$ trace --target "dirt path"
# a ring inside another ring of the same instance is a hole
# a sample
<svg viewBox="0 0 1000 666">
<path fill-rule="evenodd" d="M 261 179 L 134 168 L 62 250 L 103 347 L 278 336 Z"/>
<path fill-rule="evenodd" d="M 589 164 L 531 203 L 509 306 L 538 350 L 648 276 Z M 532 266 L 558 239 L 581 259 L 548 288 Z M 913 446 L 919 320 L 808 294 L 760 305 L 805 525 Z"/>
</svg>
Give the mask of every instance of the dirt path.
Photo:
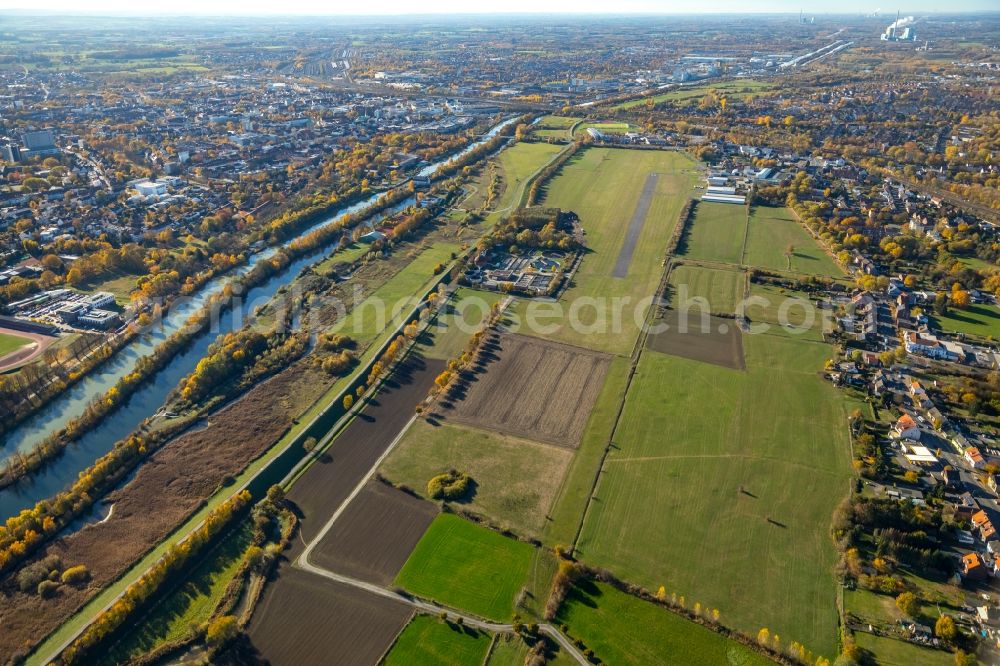
<svg viewBox="0 0 1000 666">
<path fill-rule="evenodd" d="M 647 217 L 655 193 L 659 173 L 649 173 L 629 224 L 626 237 L 618 256 L 611 277 L 620 278 L 627 277 L 629 266 Z"/>
</svg>

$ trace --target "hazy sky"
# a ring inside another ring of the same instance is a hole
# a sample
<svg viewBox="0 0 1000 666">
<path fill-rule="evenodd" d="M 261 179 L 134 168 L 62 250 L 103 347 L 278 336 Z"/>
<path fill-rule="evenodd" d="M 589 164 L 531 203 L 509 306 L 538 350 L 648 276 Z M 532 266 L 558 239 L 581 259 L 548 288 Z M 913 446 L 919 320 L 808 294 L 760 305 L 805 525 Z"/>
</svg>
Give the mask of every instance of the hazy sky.
<svg viewBox="0 0 1000 666">
<path fill-rule="evenodd" d="M 471 2 L 467 0 L 377 0 L 370 2 L 350 0 L 212 0 L 31 0 L 0 0 L 0 9 L 29 9 L 72 13 L 103 12 L 130 14 L 284 14 L 350 14 L 354 15 L 444 13 L 604 13 L 611 14 L 634 13 L 701 13 L 798 12 L 802 8 L 808 13 L 868 13 L 881 8 L 884 15 L 895 14 L 898 8 L 904 15 L 931 12 L 979 11 L 1000 9 L 997 0 L 954 0 L 946 4 L 936 0 L 911 0 L 901 5 L 882 5 L 862 0 L 765 0 L 714 0 L 702 3 L 689 0 L 511 0 L 500 2 Z"/>
</svg>

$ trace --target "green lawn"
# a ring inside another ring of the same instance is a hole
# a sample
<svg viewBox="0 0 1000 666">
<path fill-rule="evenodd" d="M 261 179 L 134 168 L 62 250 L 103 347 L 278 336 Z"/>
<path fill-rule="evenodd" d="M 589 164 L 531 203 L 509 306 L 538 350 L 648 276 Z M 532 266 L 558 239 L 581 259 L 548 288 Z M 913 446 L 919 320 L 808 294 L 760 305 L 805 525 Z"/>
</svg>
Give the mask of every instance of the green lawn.
<svg viewBox="0 0 1000 666">
<path fill-rule="evenodd" d="M 679 265 L 672 270 L 670 275 L 671 301 L 677 305 L 690 301 L 690 299 L 701 298 L 707 300 L 710 312 L 723 313 L 734 313 L 738 302 L 743 298 L 746 276 L 742 271 L 713 269 L 691 265 Z"/>
<path fill-rule="evenodd" d="M 15 335 L 3 333 L 0 333 L 0 358 L 32 343 L 30 339 Z"/>
<path fill-rule="evenodd" d="M 955 663 L 953 654 L 946 651 L 931 649 L 886 637 L 881 637 L 857 631 L 854 635 L 858 645 L 876 655 L 875 662 L 878 666 L 951 666 Z"/>
<path fill-rule="evenodd" d="M 774 84 L 752 80 L 736 80 L 732 81 L 694 86 L 686 86 L 661 94 L 652 97 L 654 104 L 668 101 L 690 103 L 701 100 L 710 91 L 715 91 L 717 97 L 726 97 L 732 99 L 744 98 L 774 88 Z M 628 109 L 647 104 L 647 98 L 643 97 L 619 104 L 614 109 Z"/>
<path fill-rule="evenodd" d="M 587 253 L 562 301 L 562 316 L 543 321 L 556 327 L 555 332 L 541 332 L 525 325 L 520 332 L 616 354 L 628 354 L 634 345 L 645 310 L 640 301 L 653 294 L 659 281 L 666 245 L 678 221 L 678 214 L 688 199 L 696 176 L 695 164 L 684 154 L 677 152 L 590 148 L 577 153 L 548 185 L 544 204 L 576 212 L 586 233 Z M 625 277 L 617 278 L 612 275 L 648 174 L 660 173 L 655 192 Z M 527 311 L 527 301 L 522 300 L 514 307 L 522 322 Z M 614 298 L 630 298 L 617 309 Z M 596 304 L 588 305 L 586 299 L 596 299 Z M 622 315 L 616 320 L 615 310 Z"/>
<path fill-rule="evenodd" d="M 569 593 L 557 619 L 560 624 L 568 624 L 571 638 L 580 640 L 604 662 L 610 664 L 687 664 L 703 666 L 728 666 L 732 665 L 753 666 L 772 664 L 770 660 L 742 645 L 668 610 L 624 593 L 604 583 L 583 582 Z"/>
<path fill-rule="evenodd" d="M 681 255 L 695 259 L 739 265 L 741 263 L 746 227 L 746 207 L 741 205 L 707 202 L 698 202 L 696 206 L 693 218 L 679 249 Z"/>
<path fill-rule="evenodd" d="M 402 314 L 408 312 L 416 303 L 417 296 L 437 278 L 432 271 L 439 264 L 450 264 L 452 254 L 460 251 L 460 245 L 448 243 L 439 243 L 416 251 L 416 256 L 387 282 L 371 293 L 365 293 L 365 299 L 351 310 L 346 317 L 333 326 L 330 330 L 348 335 L 356 340 L 359 345 L 365 345 L 373 340 Z"/>
<path fill-rule="evenodd" d="M 569 130 L 580 119 L 576 118 L 561 116 L 546 116 L 533 126 L 532 131 L 533 135 L 544 138 L 549 137 L 561 139 L 567 139 L 571 138 Z"/>
<path fill-rule="evenodd" d="M 411 554 L 396 579 L 396 584 L 419 596 L 432 599 L 449 606 L 495 620 L 509 620 L 514 608 L 515 597 L 528 578 L 537 550 L 529 544 L 507 538 L 489 529 L 476 525 L 453 514 L 441 514 L 436 517 Z"/>
<path fill-rule="evenodd" d="M 844 276 L 844 272 L 829 255 L 820 248 L 808 232 L 795 218 L 792 212 L 785 208 L 754 206 L 751 212 L 745 257 L 744 262 L 748 265 L 766 269 L 832 277 Z"/>
<path fill-rule="evenodd" d="M 1000 308 L 994 305 L 974 304 L 963 310 L 952 308 L 946 316 L 931 314 L 934 326 L 945 331 L 977 336 L 984 338 L 991 337 L 995 339 L 1000 337 Z"/>
<path fill-rule="evenodd" d="M 444 622 L 437 618 L 419 614 L 411 620 L 398 637 L 393 646 L 382 662 L 386 666 L 438 666 L 481 666 L 491 642 L 491 635 L 478 630 Z"/>
<path fill-rule="evenodd" d="M 502 295 L 497 292 L 459 288 L 454 293 L 446 306 L 438 315 L 436 319 L 421 336 L 419 340 L 427 357 L 446 360 L 458 358 L 464 350 L 472 335 L 481 328 L 483 323 L 488 316 L 490 307 L 501 300 Z"/>
<path fill-rule="evenodd" d="M 721 611 L 725 623 L 753 636 L 762 626 L 817 653 L 833 657 L 836 653 L 837 617 L 833 568 L 836 556 L 828 532 L 833 509 L 847 491 L 851 474 L 847 419 L 850 408 L 841 393 L 816 375 L 831 352 L 824 344 L 770 335 L 745 335 L 746 371 L 739 371 L 645 350 L 629 393 L 614 447 L 607 460 L 579 542 L 581 559 L 653 590 L 661 586 Z"/>
<path fill-rule="evenodd" d="M 472 511 L 483 514 L 519 533 L 536 536 L 546 524 L 546 517 L 573 453 L 569 450 L 469 427 L 454 425 L 432 425 L 423 420 L 417 420 L 381 468 L 381 473 L 395 483 L 403 483 L 423 494 L 429 479 L 452 468 L 467 472 L 477 483 L 472 499 L 461 505 Z"/>
<path fill-rule="evenodd" d="M 215 549 L 196 566 L 180 586 L 171 592 L 145 615 L 130 624 L 133 628 L 105 651 L 98 663 L 103 664 L 119 664 L 150 651 L 165 642 L 180 639 L 190 631 L 192 624 L 199 624 L 208 620 L 221 599 L 226 588 L 238 571 L 247 547 L 251 544 L 252 526 L 248 520 L 243 521 L 236 530 L 227 534 Z"/>
<path fill-rule="evenodd" d="M 496 638 L 487 663 L 488 666 L 524 666 L 529 649 L 526 643 L 519 636 L 515 636 L 511 634 L 498 634 Z"/>
</svg>

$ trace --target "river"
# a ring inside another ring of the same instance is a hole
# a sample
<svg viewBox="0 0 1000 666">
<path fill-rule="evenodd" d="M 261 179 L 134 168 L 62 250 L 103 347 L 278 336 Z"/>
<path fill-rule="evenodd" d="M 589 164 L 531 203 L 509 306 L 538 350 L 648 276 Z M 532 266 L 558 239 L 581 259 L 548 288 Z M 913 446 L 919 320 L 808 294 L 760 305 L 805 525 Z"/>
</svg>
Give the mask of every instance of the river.
<svg viewBox="0 0 1000 666">
<path fill-rule="evenodd" d="M 219 325 L 200 335 L 163 369 L 147 380 L 131 398 L 66 449 L 52 464 L 0 491 L 0 521 L 53 495 L 69 486 L 79 474 L 162 406 L 169 394 L 182 378 L 192 371 L 216 337 L 239 328 L 245 315 L 267 301 L 322 255 L 336 249 L 339 241 L 334 241 L 294 261 L 263 283 L 243 294 L 243 305 L 219 317 Z M 90 401 L 103 394 L 122 377 L 132 371 L 138 359 L 152 352 L 159 344 L 182 326 L 190 315 L 201 309 L 210 298 L 259 262 L 273 256 L 278 248 L 270 248 L 251 257 L 248 263 L 225 275 L 210 281 L 194 296 L 177 303 L 153 331 L 136 338 L 114 356 L 6 435 L 0 442 L 0 452 L 27 451 L 83 413 Z M 498 123 L 479 139 L 460 151 L 422 169 L 419 175 L 430 175 L 439 167 L 470 152 L 517 119 L 511 118 Z M 343 215 L 359 211 L 375 203 L 384 193 L 379 193 L 348 207 L 338 210 L 302 231 L 301 236 L 330 224 Z M 386 214 L 401 210 L 414 202 L 408 199 L 391 208 Z"/>
</svg>

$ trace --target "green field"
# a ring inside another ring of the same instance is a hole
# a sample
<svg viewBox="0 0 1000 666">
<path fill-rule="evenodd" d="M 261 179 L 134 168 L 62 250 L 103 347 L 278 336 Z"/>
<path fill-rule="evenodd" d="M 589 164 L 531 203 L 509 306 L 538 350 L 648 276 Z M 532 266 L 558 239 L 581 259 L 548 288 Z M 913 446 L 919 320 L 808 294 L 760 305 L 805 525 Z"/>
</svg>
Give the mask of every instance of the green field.
<svg viewBox="0 0 1000 666">
<path fill-rule="evenodd" d="M 935 327 L 945 331 L 970 335 L 986 338 L 1000 338 L 1000 308 L 994 305 L 974 304 L 963 310 L 952 307 L 946 315 L 931 314 L 932 322 Z"/>
<path fill-rule="evenodd" d="M 572 589 L 556 620 L 569 626 L 569 634 L 574 640 L 579 639 L 603 661 L 609 664 L 697 664 L 701 666 L 753 666 L 771 664 L 770 660 L 744 646 L 657 605 L 631 596 L 603 583 L 585 582 Z"/>
<path fill-rule="evenodd" d="M 400 313 L 408 312 L 416 303 L 417 296 L 437 278 L 432 271 L 439 264 L 449 264 L 453 253 L 459 252 L 460 246 L 449 243 L 439 243 L 432 246 L 413 251 L 416 256 L 387 282 L 373 292 L 365 294 L 365 299 L 351 310 L 346 317 L 333 326 L 331 330 L 348 335 L 362 345 L 369 343 L 390 325 Z"/>
<path fill-rule="evenodd" d="M 432 425 L 422 419 L 415 422 L 381 468 L 381 474 L 395 483 L 403 483 L 423 494 L 429 479 L 452 468 L 467 472 L 476 482 L 475 492 L 470 501 L 462 503 L 463 508 L 483 514 L 519 533 L 537 536 L 546 523 L 545 519 L 572 455 L 568 449 L 541 444 L 497 433 L 455 425 Z"/>
<path fill-rule="evenodd" d="M 809 297 L 805 292 L 787 289 L 772 285 L 758 284 L 750 284 L 750 296 L 743 311 L 751 325 L 768 324 L 767 334 L 786 335 L 819 342 L 823 340 L 823 331 L 826 326 L 826 317 L 832 318 L 833 314 L 821 310 Z"/>
<path fill-rule="evenodd" d="M 32 340 L 16 335 L 8 334 L 4 333 L 0 333 L 0 358 L 30 344 Z"/>
<path fill-rule="evenodd" d="M 617 354 L 628 354 L 634 345 L 645 310 L 637 310 L 642 299 L 653 294 L 659 281 L 666 245 L 678 221 L 678 215 L 689 197 L 696 175 L 695 164 L 685 155 L 678 152 L 591 148 L 577 153 L 548 185 L 544 204 L 576 212 L 586 233 L 587 253 L 562 301 L 564 309 L 561 318 L 546 319 L 543 323 L 556 325 L 558 330 L 540 336 L 566 343 Z M 661 174 L 625 278 L 611 276 L 625 240 L 629 223 L 649 173 Z M 614 298 L 630 298 L 621 309 L 620 325 L 614 321 Z M 514 308 L 523 322 L 528 302 L 522 299 Z M 585 306 L 588 298 L 597 299 L 597 307 Z M 581 326 L 570 326 L 571 314 Z M 523 327 L 521 333 L 535 334 L 529 327 Z M 573 302 L 582 307 L 571 310 Z"/>
<path fill-rule="evenodd" d="M 437 516 L 419 542 L 396 578 L 396 584 L 417 595 L 493 620 L 506 620 L 511 616 L 518 591 L 526 584 L 536 557 L 536 549 L 529 544 L 507 538 L 489 529 L 476 525 L 453 514 L 444 513 Z"/>
<path fill-rule="evenodd" d="M 843 276 L 844 272 L 836 263 L 815 241 L 789 210 L 785 208 L 754 206 L 751 212 L 744 262 L 748 265 L 772 270 L 833 277 Z M 790 247 L 793 253 L 788 254 Z"/>
<path fill-rule="evenodd" d="M 877 655 L 874 662 L 879 666 L 952 666 L 955 662 L 953 654 L 945 651 L 927 648 L 891 638 L 876 636 L 861 632 L 854 632 L 855 640 L 860 647 Z"/>
<path fill-rule="evenodd" d="M 671 301 L 678 305 L 695 298 L 702 298 L 707 300 L 710 312 L 723 313 L 734 313 L 738 302 L 743 298 L 746 276 L 742 271 L 720 270 L 691 265 L 678 265 L 670 273 Z"/>
<path fill-rule="evenodd" d="M 123 663 L 148 652 L 165 642 L 180 639 L 190 632 L 192 626 L 208 621 L 221 599 L 226 588 L 238 572 L 246 549 L 251 544 L 252 526 L 249 520 L 244 520 L 238 528 L 219 541 L 219 545 L 198 564 L 182 584 L 154 606 L 147 614 L 129 624 L 135 627 L 107 649 L 97 663 L 110 665 Z"/>
<path fill-rule="evenodd" d="M 582 123 L 576 130 L 577 134 L 584 132 L 589 128 L 593 128 L 607 134 L 624 134 L 632 130 L 631 124 L 623 122 L 590 122 Z"/>
<path fill-rule="evenodd" d="M 464 350 L 473 333 L 479 330 L 489 313 L 489 307 L 501 300 L 502 295 L 497 292 L 458 288 L 445 307 L 419 339 L 425 355 L 431 358 L 447 360 L 458 358 Z"/>
<path fill-rule="evenodd" d="M 707 202 L 699 202 L 696 206 L 684 239 L 679 249 L 681 255 L 694 259 L 740 265 L 746 232 L 746 207 L 741 205 Z"/>
<path fill-rule="evenodd" d="M 419 614 L 411 620 L 397 638 L 393 646 L 382 662 L 386 666 L 481 666 L 491 642 L 489 634 L 470 628 L 444 622 L 437 618 Z"/>
<path fill-rule="evenodd" d="M 763 626 L 818 653 L 836 655 L 837 619 L 833 570 L 835 555 L 828 528 L 835 505 L 846 494 L 851 474 L 849 440 L 845 425 L 850 406 L 840 393 L 815 375 L 831 352 L 824 344 L 769 335 L 745 335 L 746 372 L 645 351 L 628 394 L 618 432 L 587 515 L 579 546 L 582 560 L 608 568 L 626 580 L 654 589 L 661 586 L 721 611 L 725 623 L 753 636 Z"/>
<path fill-rule="evenodd" d="M 532 126 L 532 134 L 539 137 L 547 138 L 570 139 L 571 137 L 569 129 L 580 120 L 577 118 L 561 116 L 545 116 L 539 122 Z"/>
<path fill-rule="evenodd" d="M 501 152 L 497 160 L 503 171 L 505 182 L 505 189 L 494 205 L 494 210 L 503 210 L 516 203 L 528 178 L 544 166 L 560 152 L 565 146 L 545 143 L 532 143 L 520 142 Z"/>
<path fill-rule="evenodd" d="M 692 103 L 703 98 L 706 93 L 714 91 L 718 97 L 726 97 L 732 99 L 744 98 L 774 88 L 773 84 L 752 80 L 737 80 L 725 82 L 683 87 L 651 97 L 655 105 L 666 101 Z M 647 104 L 645 97 L 618 104 L 614 109 L 628 109 Z"/>
</svg>

